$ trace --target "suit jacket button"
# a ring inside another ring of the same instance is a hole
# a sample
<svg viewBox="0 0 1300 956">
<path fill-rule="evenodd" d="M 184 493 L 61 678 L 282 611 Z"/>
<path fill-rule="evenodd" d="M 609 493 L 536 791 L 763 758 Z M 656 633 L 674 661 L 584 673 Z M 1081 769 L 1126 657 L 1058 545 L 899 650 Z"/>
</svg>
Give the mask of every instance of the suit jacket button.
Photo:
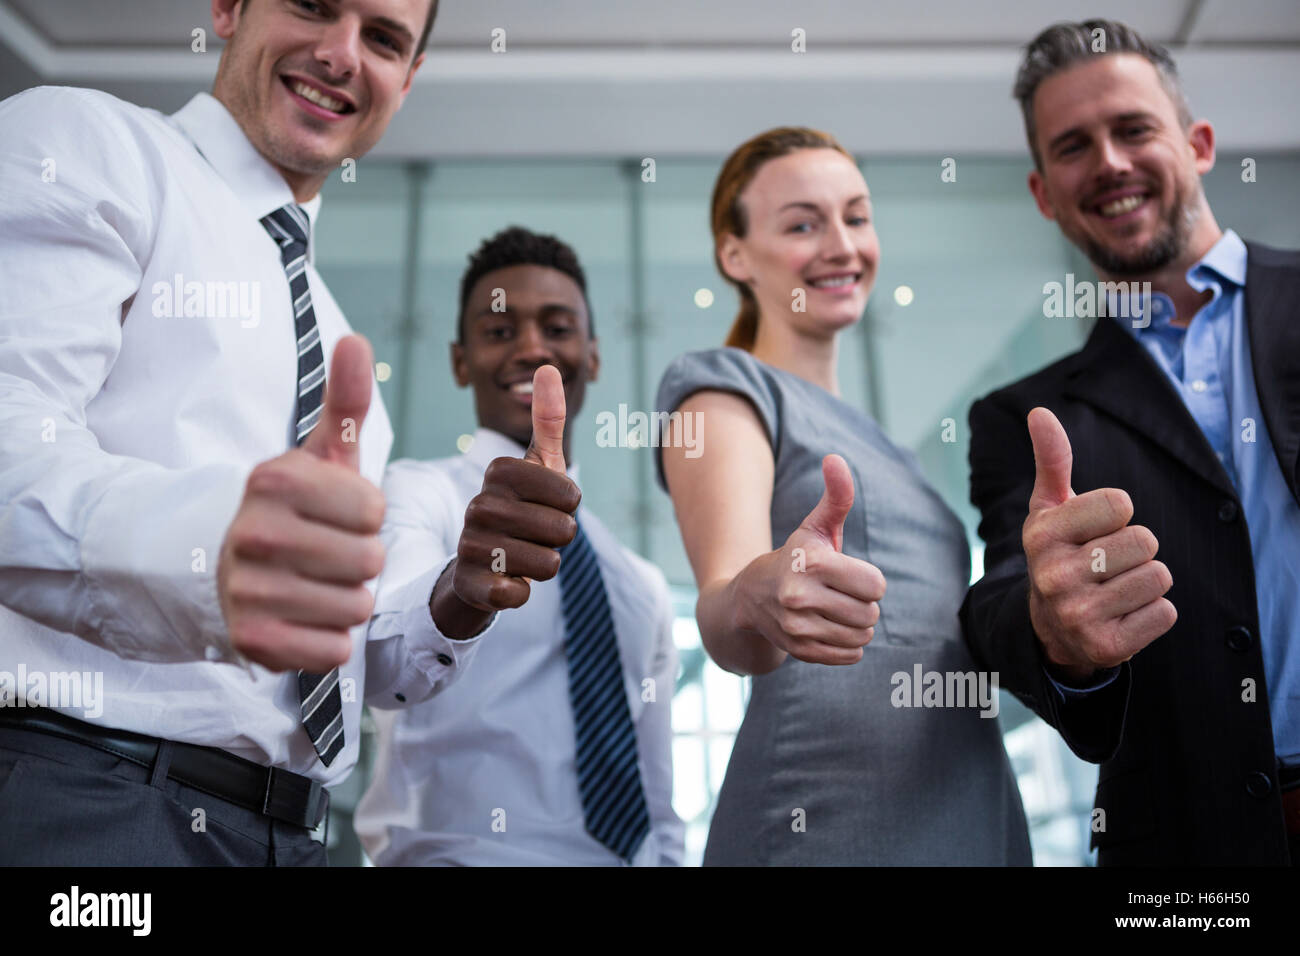
<svg viewBox="0 0 1300 956">
<path fill-rule="evenodd" d="M 1221 521 L 1227 523 L 1234 521 L 1238 514 L 1238 507 L 1235 501 L 1226 498 L 1221 504 L 1218 510 L 1218 516 Z"/>
<path fill-rule="evenodd" d="M 1254 636 L 1251 630 L 1244 626 L 1236 626 L 1228 630 L 1226 637 L 1227 646 L 1232 650 L 1239 653 L 1245 652 L 1253 646 Z"/>
<path fill-rule="evenodd" d="M 1249 795 L 1259 798 L 1267 796 L 1272 791 L 1272 780 L 1269 774 L 1258 771 L 1247 774 L 1246 789 Z"/>
</svg>

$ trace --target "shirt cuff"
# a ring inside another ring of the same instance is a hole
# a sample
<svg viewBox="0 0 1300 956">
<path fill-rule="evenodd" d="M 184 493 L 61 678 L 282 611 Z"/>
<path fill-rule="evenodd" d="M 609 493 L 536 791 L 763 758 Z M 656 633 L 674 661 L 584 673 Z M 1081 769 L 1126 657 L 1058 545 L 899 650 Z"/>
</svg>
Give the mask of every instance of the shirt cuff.
<svg viewBox="0 0 1300 956">
<path fill-rule="evenodd" d="M 1042 671 L 1065 702 L 1081 699 L 1108 686 L 1115 681 L 1121 671 L 1119 667 L 1108 668 L 1100 672 L 1095 680 L 1083 687 L 1073 687 L 1060 683 L 1044 666 Z"/>
<path fill-rule="evenodd" d="M 447 687 L 472 662 L 480 641 L 495 625 L 498 615 L 493 615 L 482 631 L 465 640 L 455 640 L 442 633 L 434 622 L 429 605 L 435 584 L 454 558 L 454 553 L 446 561 L 382 597 L 371 623 L 367 642 L 368 670 L 366 699 L 371 705 L 382 708 L 400 707 L 427 699 Z"/>
</svg>

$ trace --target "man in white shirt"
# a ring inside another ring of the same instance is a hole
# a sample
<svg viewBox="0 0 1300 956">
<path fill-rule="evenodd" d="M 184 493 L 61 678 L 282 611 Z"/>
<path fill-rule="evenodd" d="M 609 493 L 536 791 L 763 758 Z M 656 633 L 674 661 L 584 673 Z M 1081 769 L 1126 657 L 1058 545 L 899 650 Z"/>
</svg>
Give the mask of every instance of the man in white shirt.
<svg viewBox="0 0 1300 956">
<path fill-rule="evenodd" d="M 257 0 L 212 0 L 214 28 L 226 41 L 214 86 L 170 118 L 91 90 L 40 87 L 0 103 L 0 451 L 0 864 L 320 864 L 326 857 L 311 831 L 326 814 L 329 786 L 344 778 L 356 762 L 362 700 L 385 706 L 428 698 L 459 675 L 496 607 L 517 606 L 524 583 L 500 576 L 494 591 L 453 586 L 493 575 L 465 559 L 422 568 L 398 589 L 372 589 L 383 562 L 381 478 L 393 435 L 372 377 L 370 346 L 350 329 L 312 264 L 311 234 L 326 176 L 373 146 L 408 92 L 436 12 L 436 0 L 337 0 L 316 5 Z M 544 473 L 539 483 L 573 504 L 553 516 L 560 535 L 577 504 L 576 485 L 546 465 L 545 452 L 559 456 L 559 432 L 511 474 Z"/>
<path fill-rule="evenodd" d="M 671 600 L 661 571 L 618 543 L 590 511 L 578 508 L 579 538 L 561 552 L 558 580 L 535 585 L 526 606 L 498 615 L 491 640 L 481 646 L 475 666 L 439 697 L 398 712 L 375 714 L 380 740 L 373 782 L 358 807 L 354 823 L 368 853 L 379 865 L 679 865 L 683 850 L 683 825 L 672 809 L 671 703 L 677 667 Z M 479 426 L 465 455 L 432 461 L 402 460 L 390 465 L 384 481 L 388 510 L 382 534 L 390 556 L 385 576 L 400 576 L 440 562 L 452 550 L 490 552 L 498 544 L 478 531 L 462 533 L 462 515 L 483 509 L 475 495 L 494 456 L 517 456 L 530 439 L 533 374 L 547 363 L 560 370 L 571 424 L 599 367 L 583 272 L 573 251 L 557 239 L 513 226 L 481 245 L 462 281 L 458 337 L 451 350 L 457 384 L 473 388 Z M 564 434 L 564 461 L 571 462 L 571 427 Z"/>
</svg>

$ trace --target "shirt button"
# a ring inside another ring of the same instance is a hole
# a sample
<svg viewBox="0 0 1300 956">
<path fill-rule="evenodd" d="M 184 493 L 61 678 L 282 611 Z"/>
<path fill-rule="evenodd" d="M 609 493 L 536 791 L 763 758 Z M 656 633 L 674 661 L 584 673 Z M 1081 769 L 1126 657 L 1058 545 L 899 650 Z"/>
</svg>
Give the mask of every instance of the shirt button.
<svg viewBox="0 0 1300 956">
<path fill-rule="evenodd" d="M 1222 502 L 1218 510 L 1218 516 L 1221 521 L 1227 523 L 1234 521 L 1238 513 L 1238 507 L 1235 501 L 1228 499 Z"/>
<path fill-rule="evenodd" d="M 1227 646 L 1235 652 L 1242 653 L 1250 649 L 1254 641 L 1254 636 L 1251 630 L 1244 626 L 1235 626 L 1227 631 L 1226 640 Z"/>
<path fill-rule="evenodd" d="M 444 666 L 451 666 L 454 662 L 452 657 L 444 653 L 439 653 L 436 658 L 439 663 Z"/>
<path fill-rule="evenodd" d="M 1259 798 L 1267 796 L 1272 791 L 1272 780 L 1269 774 L 1259 771 L 1248 773 L 1246 783 L 1246 789 L 1249 795 Z"/>
<path fill-rule="evenodd" d="M 1196 379 L 1191 384 L 1192 390 L 1198 393 L 1202 393 L 1206 391 L 1208 387 L 1207 383 L 1202 379 Z"/>
<path fill-rule="evenodd" d="M 210 646 L 205 649 L 205 656 L 207 660 L 212 661 L 219 660 L 222 656 L 221 650 L 213 646 Z"/>
</svg>

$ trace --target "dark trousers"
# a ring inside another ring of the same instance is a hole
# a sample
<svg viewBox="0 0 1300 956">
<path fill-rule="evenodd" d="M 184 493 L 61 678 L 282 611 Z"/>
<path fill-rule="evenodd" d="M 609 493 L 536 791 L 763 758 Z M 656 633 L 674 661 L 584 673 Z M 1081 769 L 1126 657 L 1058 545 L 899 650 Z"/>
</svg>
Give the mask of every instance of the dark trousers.
<svg viewBox="0 0 1300 956">
<path fill-rule="evenodd" d="M 166 778 L 172 745 L 164 743 L 151 770 L 85 744 L 6 725 L 0 728 L 0 865 L 122 866 L 213 865 L 277 866 L 326 865 L 326 850 L 306 829 L 276 820 Z"/>
</svg>

